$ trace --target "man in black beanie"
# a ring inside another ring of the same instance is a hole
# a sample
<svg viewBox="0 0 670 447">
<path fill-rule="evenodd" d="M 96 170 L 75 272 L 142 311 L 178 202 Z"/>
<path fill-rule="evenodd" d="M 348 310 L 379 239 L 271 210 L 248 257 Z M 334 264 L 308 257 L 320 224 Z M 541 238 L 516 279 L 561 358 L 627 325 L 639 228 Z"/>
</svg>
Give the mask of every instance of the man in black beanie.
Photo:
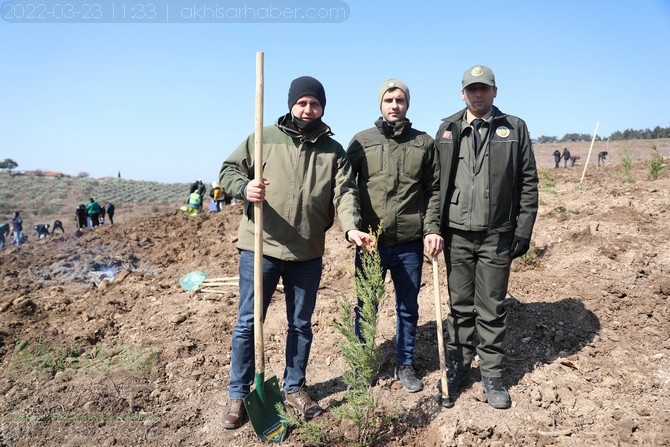
<svg viewBox="0 0 670 447">
<path fill-rule="evenodd" d="M 313 335 L 311 322 L 321 275 L 326 230 L 332 226 L 336 210 L 340 226 L 347 240 L 359 246 L 372 244 L 371 236 L 362 232 L 358 192 L 346 154 L 342 146 L 331 137 L 332 131 L 321 119 L 326 102 L 325 92 L 321 82 L 305 75 L 292 81 L 288 95 L 289 113 L 279 118 L 276 123 L 263 129 L 263 179 L 254 178 L 255 135 L 251 134 L 222 165 L 220 172 L 220 185 L 237 199 L 245 201 L 244 212 L 240 222 L 237 247 L 240 253 L 238 318 L 232 337 L 229 394 L 230 403 L 223 417 L 224 429 L 236 429 L 243 424 L 246 412 L 243 400 L 250 391 L 254 376 L 254 269 L 255 227 L 252 203 L 263 202 L 263 302 L 265 315 L 279 280 L 283 281 L 288 324 L 286 341 L 283 386 L 286 403 L 307 419 L 317 416 L 324 410 L 305 392 L 306 372 Z"/>
</svg>

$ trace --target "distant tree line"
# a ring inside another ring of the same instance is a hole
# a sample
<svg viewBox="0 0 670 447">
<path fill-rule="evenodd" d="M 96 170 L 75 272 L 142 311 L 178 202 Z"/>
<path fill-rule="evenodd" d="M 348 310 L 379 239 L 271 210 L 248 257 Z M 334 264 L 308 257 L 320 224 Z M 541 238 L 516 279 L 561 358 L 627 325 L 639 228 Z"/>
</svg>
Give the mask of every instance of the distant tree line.
<svg viewBox="0 0 670 447">
<path fill-rule="evenodd" d="M 612 141 L 623 140 L 652 139 L 665 138 L 670 138 L 670 127 L 664 128 L 657 126 L 653 130 L 649 129 L 639 130 L 627 129 L 623 131 L 617 131 L 613 133 L 608 137 L 603 138 L 599 136 L 596 136 L 596 141 L 600 141 L 608 139 Z M 540 144 L 551 143 L 576 142 L 591 141 L 594 137 L 590 134 L 567 133 L 560 139 L 554 136 L 542 136 L 536 139 L 536 142 Z"/>
</svg>

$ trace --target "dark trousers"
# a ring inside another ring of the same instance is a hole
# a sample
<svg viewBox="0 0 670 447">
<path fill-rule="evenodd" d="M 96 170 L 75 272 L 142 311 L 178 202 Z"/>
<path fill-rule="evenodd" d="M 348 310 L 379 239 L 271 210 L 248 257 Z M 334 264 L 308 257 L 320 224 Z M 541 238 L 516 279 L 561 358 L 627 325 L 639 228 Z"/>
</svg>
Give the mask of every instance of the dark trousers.
<svg viewBox="0 0 670 447">
<path fill-rule="evenodd" d="M 445 254 L 447 269 L 450 309 L 448 320 L 449 340 L 447 344 L 447 361 L 450 369 L 469 369 L 475 353 L 479 356 L 481 375 L 488 377 L 498 377 L 502 376 L 503 343 L 505 332 L 506 314 L 503 304 L 507 292 L 510 268 L 510 249 L 513 233 L 491 234 L 484 232 L 471 232 L 450 229 L 445 236 Z M 475 332 L 479 338 L 479 345 L 474 344 Z"/>
</svg>

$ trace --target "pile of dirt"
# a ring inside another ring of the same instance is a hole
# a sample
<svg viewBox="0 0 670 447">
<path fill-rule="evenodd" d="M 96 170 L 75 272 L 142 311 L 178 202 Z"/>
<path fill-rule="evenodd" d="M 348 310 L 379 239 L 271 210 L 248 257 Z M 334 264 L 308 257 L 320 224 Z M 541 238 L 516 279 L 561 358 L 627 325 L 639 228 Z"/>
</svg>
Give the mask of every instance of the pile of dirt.
<svg viewBox="0 0 670 447">
<path fill-rule="evenodd" d="M 669 239 L 670 181 L 666 172 L 658 181 L 647 181 L 646 163 L 633 165 L 634 183 L 622 183 L 619 164 L 592 169 L 580 186 L 580 169 L 553 169 L 545 171 L 539 216 L 535 230 L 533 256 L 515 262 L 507 302 L 509 329 L 506 340 L 505 379 L 514 403 L 510 410 L 495 410 L 484 402 L 475 369 L 452 409 L 442 409 L 434 400 L 439 373 L 430 262 L 425 264 L 415 365 L 426 386 L 423 391 L 409 395 L 393 377 L 395 318 L 391 284 L 380 312 L 379 341 L 383 354 L 380 378 L 374 389 L 380 414 L 394 417 L 375 437 L 378 446 L 535 445 L 670 445 L 670 310 Z M 79 446 L 84 445 L 239 446 L 262 445 L 248 423 L 236 431 L 222 430 L 220 419 L 227 402 L 231 333 L 236 319 L 237 287 L 215 294 L 187 292 L 179 286 L 180 277 L 195 269 L 205 271 L 213 278 L 237 275 L 236 233 L 242 207 L 238 205 L 192 218 L 180 211 L 53 237 L 0 251 L 0 383 L 0 446 Z M 329 324 L 338 317 L 340 300 L 354 302 L 352 274 L 353 252 L 336 226 L 329 232 L 319 299 L 314 317 L 315 338 L 308 374 L 309 391 L 328 410 L 341 404 L 347 392 L 340 376 L 345 367 L 338 345 L 341 335 Z M 266 375 L 283 377 L 285 325 L 282 292 L 276 292 L 265 329 Z M 351 427 L 327 412 L 316 421 L 327 422 L 325 432 L 331 445 L 351 445 Z M 445 265 L 440 261 L 443 311 L 446 315 Z M 307 445 L 291 435 L 285 445 Z"/>
</svg>

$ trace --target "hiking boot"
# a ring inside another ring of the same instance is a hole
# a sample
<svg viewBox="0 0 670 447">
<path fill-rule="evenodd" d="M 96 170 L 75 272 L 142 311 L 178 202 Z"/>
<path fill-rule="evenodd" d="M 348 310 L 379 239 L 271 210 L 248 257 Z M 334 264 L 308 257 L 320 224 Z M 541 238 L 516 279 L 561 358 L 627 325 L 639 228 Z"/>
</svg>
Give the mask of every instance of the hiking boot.
<svg viewBox="0 0 670 447">
<path fill-rule="evenodd" d="M 227 410 L 222 419 L 223 427 L 226 429 L 236 429 L 240 427 L 244 422 L 246 413 L 245 407 L 242 399 L 231 399 Z"/>
<path fill-rule="evenodd" d="M 398 379 L 402 382 L 403 386 L 407 391 L 412 393 L 417 392 L 423 389 L 423 383 L 417 377 L 412 365 L 407 365 L 403 364 L 396 368 L 394 374 L 396 379 Z"/>
<path fill-rule="evenodd" d="M 447 377 L 448 389 L 449 395 L 453 395 L 457 393 L 460 389 L 460 387 L 467 376 L 469 372 L 469 369 L 459 369 L 455 370 L 449 369 L 447 372 Z M 437 389 L 442 393 L 441 380 L 437 384 Z"/>
<path fill-rule="evenodd" d="M 497 409 L 508 409 L 511 405 L 511 400 L 509 394 L 500 377 L 482 377 L 482 384 L 484 388 L 489 405 Z"/>
<path fill-rule="evenodd" d="M 288 405 L 292 407 L 301 415 L 307 419 L 311 419 L 321 414 L 323 410 L 317 403 L 313 401 L 305 390 L 301 389 L 299 391 L 292 393 L 285 393 L 285 400 Z"/>
</svg>

